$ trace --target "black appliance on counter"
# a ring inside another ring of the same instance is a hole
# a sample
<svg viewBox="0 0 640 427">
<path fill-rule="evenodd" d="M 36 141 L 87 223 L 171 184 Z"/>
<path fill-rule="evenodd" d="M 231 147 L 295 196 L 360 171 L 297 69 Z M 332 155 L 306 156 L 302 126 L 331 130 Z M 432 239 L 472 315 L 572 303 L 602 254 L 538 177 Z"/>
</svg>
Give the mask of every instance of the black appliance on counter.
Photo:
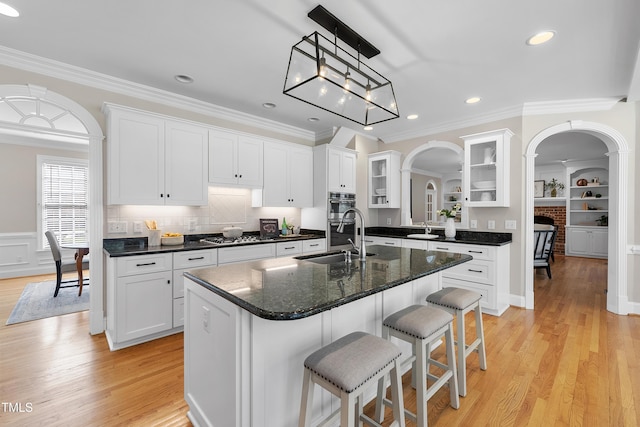
<svg viewBox="0 0 640 427">
<path fill-rule="evenodd" d="M 339 233 L 337 229 L 341 219 L 349 208 L 354 208 L 356 203 L 356 195 L 351 193 L 340 193 L 330 192 L 328 198 L 328 212 L 327 216 L 328 220 L 327 229 L 327 250 L 348 249 L 353 248 L 348 239 L 356 242 L 356 221 L 354 212 L 349 212 L 344 219 L 345 226 L 344 233 Z"/>
</svg>

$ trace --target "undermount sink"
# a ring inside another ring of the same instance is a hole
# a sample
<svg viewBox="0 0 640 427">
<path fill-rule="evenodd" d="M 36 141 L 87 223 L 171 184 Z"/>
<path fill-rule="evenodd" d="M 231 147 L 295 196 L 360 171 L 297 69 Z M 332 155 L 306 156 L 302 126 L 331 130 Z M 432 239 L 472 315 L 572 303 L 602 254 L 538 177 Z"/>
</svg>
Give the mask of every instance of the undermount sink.
<svg viewBox="0 0 640 427">
<path fill-rule="evenodd" d="M 435 239 L 441 237 L 441 236 L 433 234 L 411 234 L 406 236 L 409 238 L 426 239 L 428 240 L 433 239 Z"/>
<path fill-rule="evenodd" d="M 322 253 L 304 256 L 293 257 L 296 259 L 312 262 L 318 264 L 330 264 L 344 262 L 345 260 L 345 255 L 342 251 L 337 253 L 333 252 L 331 253 Z M 357 254 L 352 253 L 352 259 L 355 261 L 357 258 Z M 376 255 L 373 253 L 367 253 L 367 256 L 371 256 Z"/>
</svg>

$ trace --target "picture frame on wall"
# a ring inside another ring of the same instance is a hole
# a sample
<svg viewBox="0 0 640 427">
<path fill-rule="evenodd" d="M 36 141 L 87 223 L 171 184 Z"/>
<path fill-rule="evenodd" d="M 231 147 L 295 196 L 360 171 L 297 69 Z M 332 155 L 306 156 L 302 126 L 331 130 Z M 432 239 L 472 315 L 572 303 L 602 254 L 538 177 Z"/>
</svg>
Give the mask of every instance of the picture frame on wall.
<svg viewBox="0 0 640 427">
<path fill-rule="evenodd" d="M 534 181 L 534 197 L 536 198 L 540 198 L 544 197 L 545 181 L 543 180 L 538 180 Z"/>
</svg>

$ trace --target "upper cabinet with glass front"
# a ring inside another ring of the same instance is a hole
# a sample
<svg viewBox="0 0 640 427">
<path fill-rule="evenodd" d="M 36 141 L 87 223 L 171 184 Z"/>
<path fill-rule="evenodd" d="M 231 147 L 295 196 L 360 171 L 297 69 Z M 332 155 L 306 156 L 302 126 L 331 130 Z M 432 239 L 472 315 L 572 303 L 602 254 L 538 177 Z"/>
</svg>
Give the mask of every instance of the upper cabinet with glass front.
<svg viewBox="0 0 640 427">
<path fill-rule="evenodd" d="M 465 204 L 469 207 L 509 207 L 509 183 L 510 139 L 514 134 L 508 128 L 499 130 L 464 136 L 465 148 L 464 183 L 463 187 Z"/>
<path fill-rule="evenodd" d="M 368 158 L 369 167 L 368 174 L 369 178 L 368 189 L 368 208 L 400 208 L 400 161 L 401 153 L 394 151 L 385 151 L 377 153 L 370 154 Z"/>
</svg>

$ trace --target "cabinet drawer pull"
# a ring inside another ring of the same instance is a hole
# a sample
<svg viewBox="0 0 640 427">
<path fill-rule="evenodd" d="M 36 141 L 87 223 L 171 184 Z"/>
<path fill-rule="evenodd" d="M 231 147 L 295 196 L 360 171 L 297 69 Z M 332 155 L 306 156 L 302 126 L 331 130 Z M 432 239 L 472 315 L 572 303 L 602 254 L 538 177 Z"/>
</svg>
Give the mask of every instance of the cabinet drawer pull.
<svg viewBox="0 0 640 427">
<path fill-rule="evenodd" d="M 285 247 L 284 249 L 286 250 L 295 249 L 295 247 Z"/>
<path fill-rule="evenodd" d="M 204 256 L 200 256 L 202 257 L 198 257 L 188 258 L 189 261 L 197 260 L 201 260 L 204 259 Z"/>
<path fill-rule="evenodd" d="M 154 265 L 157 263 L 155 262 L 151 262 L 147 263 L 140 263 L 136 264 L 137 267 L 146 266 Z"/>
<path fill-rule="evenodd" d="M 480 273 L 484 272 L 481 270 L 468 269 L 469 272 Z"/>
<path fill-rule="evenodd" d="M 469 253 L 476 253 L 481 254 L 484 252 L 482 251 L 472 250 L 468 250 Z"/>
<path fill-rule="evenodd" d="M 441 250 L 449 250 L 449 248 L 437 247 L 436 248 L 436 249 Z"/>
<path fill-rule="evenodd" d="M 319 246 L 319 244 L 311 244 L 308 246 L 313 247 Z"/>
</svg>

